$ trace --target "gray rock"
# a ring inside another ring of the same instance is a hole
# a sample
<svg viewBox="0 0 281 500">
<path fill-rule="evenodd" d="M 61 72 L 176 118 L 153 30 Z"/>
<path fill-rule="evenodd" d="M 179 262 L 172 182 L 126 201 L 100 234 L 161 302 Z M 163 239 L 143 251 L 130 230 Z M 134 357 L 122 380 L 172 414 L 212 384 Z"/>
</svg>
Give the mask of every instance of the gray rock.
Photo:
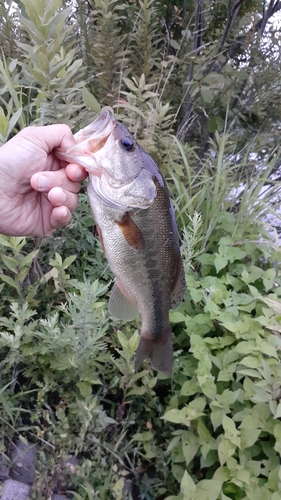
<svg viewBox="0 0 281 500">
<path fill-rule="evenodd" d="M 13 445 L 10 456 L 11 460 L 12 466 L 10 473 L 10 477 L 15 480 L 19 481 L 28 485 L 32 485 L 34 481 L 35 477 L 36 459 L 37 445 L 22 441 L 18 440 Z"/>
<path fill-rule="evenodd" d="M 53 494 L 51 498 L 51 500 L 68 500 L 69 498 L 70 497 L 66 497 L 61 495 L 56 494 Z"/>
<path fill-rule="evenodd" d="M 30 486 L 21 482 L 10 479 L 6 480 L 5 480 L 2 486 L 2 490 L 0 490 L 0 499 L 3 500 L 27 500 L 29 496 L 30 488 Z"/>
<path fill-rule="evenodd" d="M 11 465 L 10 461 L 6 455 L 4 454 L 0 454 L 0 481 L 2 481 L 9 478 L 10 474 L 10 469 Z"/>
</svg>

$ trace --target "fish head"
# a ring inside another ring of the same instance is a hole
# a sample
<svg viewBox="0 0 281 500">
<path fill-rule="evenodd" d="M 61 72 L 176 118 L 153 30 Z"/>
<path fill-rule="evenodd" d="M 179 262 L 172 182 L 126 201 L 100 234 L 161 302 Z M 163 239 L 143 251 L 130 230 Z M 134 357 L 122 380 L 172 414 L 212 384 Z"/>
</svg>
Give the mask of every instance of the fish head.
<svg viewBox="0 0 281 500">
<path fill-rule="evenodd" d="M 98 175 L 98 163 L 99 157 L 98 152 L 105 152 L 104 147 L 108 141 L 106 151 L 109 150 L 112 143 L 112 133 L 117 124 L 115 119 L 108 109 L 104 109 L 103 111 L 94 121 L 84 128 L 78 131 L 74 136 L 76 144 L 66 148 L 55 148 L 54 153 L 58 158 L 67 161 L 76 163 L 84 167 L 89 173 Z"/>
<path fill-rule="evenodd" d="M 141 148 L 125 126 L 116 120 L 109 110 L 105 109 L 95 121 L 74 135 L 76 144 L 68 148 L 56 148 L 55 153 L 59 158 L 82 165 L 89 172 L 89 181 L 88 192 L 90 197 L 96 197 L 107 206 L 121 210 L 127 210 L 133 208 L 150 208 L 157 194 L 154 179 L 158 178 L 161 183 L 162 178 L 156 165 L 148 154 Z"/>
<path fill-rule="evenodd" d="M 133 208 L 147 208 L 151 206 L 157 194 L 154 179 L 159 172 L 157 167 L 149 155 L 141 148 L 125 126 L 116 121 L 116 126 L 112 133 L 113 142 L 110 146 L 110 151 L 104 151 L 104 157 L 100 158 L 101 176 L 90 175 L 90 181 L 95 191 L 101 198 L 113 201 L 121 210 Z M 104 150 L 108 149 L 106 144 Z"/>
</svg>

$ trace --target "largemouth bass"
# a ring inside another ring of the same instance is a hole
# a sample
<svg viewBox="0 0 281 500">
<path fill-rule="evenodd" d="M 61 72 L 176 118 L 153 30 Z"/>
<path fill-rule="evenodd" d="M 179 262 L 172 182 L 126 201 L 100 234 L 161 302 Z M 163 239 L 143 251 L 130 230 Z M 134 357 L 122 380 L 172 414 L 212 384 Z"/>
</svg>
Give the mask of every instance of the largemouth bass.
<svg viewBox="0 0 281 500">
<path fill-rule="evenodd" d="M 169 309 L 177 306 L 183 298 L 185 287 L 185 280 L 179 245 L 179 237 L 174 212 L 164 180 L 157 166 L 150 156 L 139 146 L 126 127 L 116 120 L 106 108 L 95 121 L 74 135 L 77 144 L 65 149 L 59 148 L 54 151 L 59 158 L 82 165 L 89 172 L 88 195 L 102 247 L 115 278 L 115 282 L 109 299 L 109 311 L 112 317 L 124 320 L 134 320 L 140 312 L 142 320 L 141 335 L 135 359 L 135 369 L 139 368 L 145 358 L 149 357 L 153 368 L 168 375 L 172 374 L 172 330 L 169 321 Z"/>
</svg>

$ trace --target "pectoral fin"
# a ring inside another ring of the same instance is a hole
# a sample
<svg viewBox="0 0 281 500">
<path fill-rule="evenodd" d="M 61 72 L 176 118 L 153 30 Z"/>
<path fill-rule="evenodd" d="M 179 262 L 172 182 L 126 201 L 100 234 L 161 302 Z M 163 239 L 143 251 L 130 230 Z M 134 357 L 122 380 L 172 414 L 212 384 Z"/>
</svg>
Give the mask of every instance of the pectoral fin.
<svg viewBox="0 0 281 500">
<path fill-rule="evenodd" d="M 145 246 L 145 241 L 142 233 L 139 228 L 131 218 L 129 213 L 127 211 L 120 221 L 116 221 L 119 227 L 120 228 L 125 239 L 130 246 L 137 250 L 142 250 Z"/>
<path fill-rule="evenodd" d="M 110 295 L 109 304 L 109 312 L 112 317 L 123 320 L 129 321 L 133 320 L 138 316 L 139 312 L 137 304 L 136 304 L 129 300 L 125 294 L 121 291 L 116 282 L 115 282 Z"/>
<path fill-rule="evenodd" d="M 184 269 L 182 260 L 180 254 L 179 257 L 177 271 L 175 282 L 171 295 L 171 308 L 174 309 L 181 303 L 184 297 L 186 286 Z"/>
</svg>

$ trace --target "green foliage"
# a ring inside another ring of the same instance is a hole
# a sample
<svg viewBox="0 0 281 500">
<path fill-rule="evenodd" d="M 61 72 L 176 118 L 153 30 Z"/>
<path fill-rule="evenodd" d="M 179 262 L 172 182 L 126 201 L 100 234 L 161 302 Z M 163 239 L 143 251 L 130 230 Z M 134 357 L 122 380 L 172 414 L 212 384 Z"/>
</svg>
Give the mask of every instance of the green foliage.
<svg viewBox="0 0 281 500">
<path fill-rule="evenodd" d="M 170 316 L 174 332 L 175 366 L 172 384 L 162 375 L 153 376 L 149 363 L 138 373 L 133 372 L 133 358 L 138 342 L 137 330 L 132 336 L 132 324 L 122 325 L 118 332 L 107 316 L 105 305 L 108 286 L 98 282 L 81 281 L 73 255 L 63 258 L 56 254 L 50 261 L 49 279 L 39 279 L 29 272 L 30 285 L 25 287 L 26 271 L 15 281 L 19 265 L 30 270 L 38 257 L 24 239 L 2 237 L 0 245 L 10 253 L 3 258 L 3 285 L 1 303 L 5 314 L 0 321 L 1 384 L 0 415 L 4 434 L 20 433 L 38 441 L 41 449 L 39 463 L 40 477 L 34 487 L 34 498 L 46 498 L 51 491 L 65 491 L 56 471 L 63 459 L 74 454 L 81 458 L 73 474 L 71 490 L 79 498 L 127 498 L 128 484 L 134 485 L 144 497 L 186 500 L 253 498 L 261 494 L 266 498 L 273 498 L 279 488 L 280 450 L 280 336 L 281 329 L 280 314 L 281 276 L 276 264 L 280 259 L 280 250 L 271 245 L 270 240 L 256 243 L 245 232 L 243 241 L 233 239 L 236 220 L 228 218 L 227 232 L 223 220 L 218 221 L 214 231 L 222 236 L 203 251 L 200 242 L 201 217 L 196 214 L 183 238 L 187 286 L 185 301 Z M 51 304 L 44 304 L 50 285 L 54 291 Z M 7 300 L 11 293 L 14 298 L 8 311 Z"/>
<path fill-rule="evenodd" d="M 148 362 L 135 374 L 132 363 L 139 339 L 137 322 L 114 322 L 107 314 L 108 291 L 112 276 L 94 233 L 94 226 L 85 192 L 80 193 L 80 204 L 69 226 L 41 240 L 0 236 L 0 368 L 0 452 L 9 456 L 9 444 L 15 436 L 38 443 L 37 474 L 31 498 L 45 500 L 55 492 L 82 500 L 98 499 L 217 500 L 278 500 L 280 493 L 281 416 L 280 385 L 281 292 L 280 249 L 270 226 L 273 214 L 279 226 L 279 152 L 275 145 L 279 137 L 279 94 L 278 33 L 274 26 L 262 39 L 264 29 L 256 19 L 270 20 L 272 13 L 259 2 L 241 2 L 235 11 L 221 1 L 202 2 L 203 18 L 199 2 L 172 2 L 105 0 L 81 2 L 26 0 L 14 3 L 0 2 L 2 58 L 0 62 L 0 141 L 5 142 L 13 133 L 29 124 L 64 122 L 77 129 L 88 124 L 102 105 L 109 105 L 153 156 L 165 175 L 175 206 L 182 242 L 187 288 L 184 301 L 170 316 L 174 334 L 174 373 L 172 379 L 153 372 Z"/>
<path fill-rule="evenodd" d="M 172 471 L 180 483 L 180 495 L 167 498 L 187 499 L 218 498 L 255 498 L 262 494 L 266 498 L 271 498 L 279 489 L 279 449 L 278 438 L 280 403 L 280 337 L 277 333 L 280 327 L 280 313 L 275 308 L 280 302 L 280 271 L 271 267 L 280 250 L 275 253 L 266 245 L 258 245 L 249 241 L 237 243 L 230 238 L 223 237 L 210 253 L 201 254 L 196 260 L 200 265 L 200 273 L 195 269 L 189 268 L 186 276 L 188 289 L 186 301 L 180 306 L 179 311 L 171 313 L 171 321 L 180 327 L 176 340 L 179 349 L 177 359 L 178 370 L 174 378 L 174 394 L 171 398 L 163 419 L 179 426 L 174 432 L 168 448 L 174 463 Z M 264 307 L 264 294 L 272 298 L 272 307 Z M 259 268 L 255 264 L 254 253 L 259 262 Z M 190 348 L 188 355 L 183 346 Z"/>
<path fill-rule="evenodd" d="M 127 62 L 127 53 L 126 46 L 127 34 L 122 34 L 122 25 L 126 18 L 125 14 L 127 7 L 125 3 L 121 3 L 117 0 L 97 0 L 95 4 L 94 8 L 91 12 L 91 21 L 89 27 L 90 33 L 95 42 L 90 49 L 91 62 L 92 72 L 91 79 L 94 79 L 96 92 L 100 102 L 104 104 L 109 104 L 113 102 L 112 99 L 116 99 L 119 95 L 119 89 L 123 74 L 128 75 Z"/>
</svg>

